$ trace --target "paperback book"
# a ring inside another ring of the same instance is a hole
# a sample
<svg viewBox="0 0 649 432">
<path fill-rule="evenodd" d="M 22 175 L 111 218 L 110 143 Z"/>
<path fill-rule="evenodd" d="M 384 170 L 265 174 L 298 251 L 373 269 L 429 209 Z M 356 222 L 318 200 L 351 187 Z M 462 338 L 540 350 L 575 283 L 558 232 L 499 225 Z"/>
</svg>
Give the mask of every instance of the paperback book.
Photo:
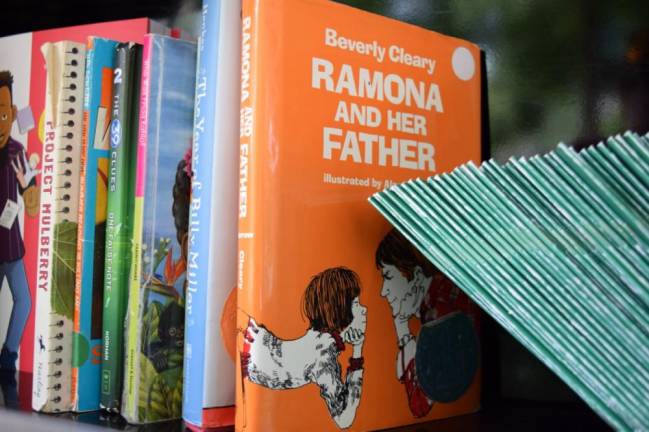
<svg viewBox="0 0 649 432">
<path fill-rule="evenodd" d="M 131 423 L 145 423 L 180 418 L 182 414 L 182 398 L 185 294 L 187 289 L 186 276 L 189 209 L 191 190 L 191 152 L 196 72 L 196 43 L 148 34 L 144 42 L 134 210 L 133 241 L 127 314 L 126 349 L 126 365 L 122 406 L 122 415 Z"/>
<path fill-rule="evenodd" d="M 99 409 L 99 380 L 101 368 L 103 287 L 108 165 L 108 129 L 111 117 L 110 112 L 115 47 L 116 41 L 89 36 L 86 59 L 86 77 L 84 93 L 83 128 L 79 198 L 78 230 L 76 264 L 72 375 L 72 402 L 74 411 L 86 411 Z"/>
<path fill-rule="evenodd" d="M 142 46 L 134 43 L 119 43 L 116 48 L 116 65 L 113 78 L 112 120 L 110 130 L 110 172 L 108 180 L 108 193 L 104 286 L 103 340 L 104 346 L 102 361 L 101 404 L 104 409 L 119 412 L 123 386 L 124 350 L 124 322 L 126 313 L 131 255 L 136 166 L 136 156 L 139 116 L 141 65 L 142 67 Z"/>
<path fill-rule="evenodd" d="M 193 150 L 191 163 L 193 176 L 189 222 L 187 283 L 185 334 L 184 385 L 183 417 L 187 424 L 203 428 L 230 425 L 234 422 L 234 368 L 236 329 L 237 212 L 238 195 L 236 185 L 238 181 L 240 42 L 240 23 L 241 5 L 239 1 L 217 1 L 207 0 L 203 4 L 197 66 Z"/>
</svg>

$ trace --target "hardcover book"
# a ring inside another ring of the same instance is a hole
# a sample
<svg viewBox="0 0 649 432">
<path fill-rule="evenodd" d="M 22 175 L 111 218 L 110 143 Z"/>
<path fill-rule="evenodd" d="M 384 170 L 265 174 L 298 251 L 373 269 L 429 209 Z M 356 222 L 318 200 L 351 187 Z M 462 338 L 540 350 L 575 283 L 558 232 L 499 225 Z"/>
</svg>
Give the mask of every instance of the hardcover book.
<svg viewBox="0 0 649 432">
<path fill-rule="evenodd" d="M 240 431 L 293 430 L 375 430 L 474 412 L 480 407 L 479 313 L 475 305 L 449 280 L 377 213 L 366 200 L 372 193 L 406 179 L 445 172 L 462 163 L 481 160 L 482 67 L 480 50 L 476 45 L 329 1 L 244 0 L 242 18 L 238 281 L 236 429 Z"/>
<path fill-rule="evenodd" d="M 203 4 L 197 68 L 193 149 L 192 158 L 192 202 L 189 218 L 189 229 L 185 334 L 183 417 L 187 424 L 203 428 L 230 425 L 234 423 L 234 374 L 236 305 L 237 233 L 237 193 L 238 171 L 240 50 L 240 1 L 207 0 Z"/>
<path fill-rule="evenodd" d="M 111 119 L 110 110 L 112 95 L 113 69 L 116 41 L 89 36 L 86 60 L 86 79 L 84 93 L 82 159 L 80 177 L 78 229 L 76 264 L 72 375 L 72 402 L 74 411 L 86 411 L 99 409 L 99 380 L 101 368 L 103 287 L 108 165 L 108 127 Z"/>
<path fill-rule="evenodd" d="M 40 224 L 39 205 L 42 169 L 42 153 L 44 134 L 44 116 L 46 73 L 44 59 L 40 51 L 43 43 L 69 40 L 85 44 L 89 35 L 124 40 L 140 41 L 146 32 L 164 32 L 164 27 L 152 21 L 142 18 L 45 30 L 0 38 L 0 95 L 7 117 L 1 121 L 0 138 L 0 173 L 3 185 L 0 189 L 0 220 L 5 213 L 4 224 L 10 227 L 0 227 L 0 243 L 8 246 L 0 251 L 0 340 L 3 349 L 0 355 L 0 366 L 3 370 L 32 373 L 34 359 L 34 325 L 38 270 L 38 241 Z M 31 399 L 22 396 L 32 394 L 32 380 L 18 380 L 17 386 L 21 401 L 30 401 L 22 408 L 31 408 Z M 27 188 L 20 185 L 18 175 L 11 162 L 18 168 L 18 156 L 20 156 L 20 173 L 27 182 Z"/>
<path fill-rule="evenodd" d="M 69 411 L 71 407 L 72 336 L 74 305 L 74 287 L 76 256 L 82 117 L 83 88 L 85 72 L 85 46 L 80 43 L 65 41 L 44 44 L 41 49 L 46 61 L 47 79 L 44 123 L 43 170 L 40 203 L 41 223 L 39 237 L 38 291 L 36 308 L 33 389 L 32 407 L 36 410 L 47 412 Z"/>
<path fill-rule="evenodd" d="M 184 319 L 189 208 L 191 189 L 191 152 L 196 72 L 196 44 L 159 35 L 146 35 L 144 43 L 141 90 L 140 118 L 135 189 L 133 240 L 127 315 L 126 360 L 122 414 L 130 423 L 146 423 L 181 417 L 183 368 Z"/>
<path fill-rule="evenodd" d="M 108 196 L 105 253 L 103 330 L 103 350 L 101 375 L 101 406 L 110 411 L 118 412 L 121 406 L 124 360 L 124 322 L 126 311 L 131 257 L 135 174 L 138 127 L 139 121 L 140 85 L 142 58 L 142 46 L 134 43 L 120 43 L 116 49 L 116 64 L 113 79 L 112 119 L 110 129 L 110 171 L 108 181 Z"/>
</svg>

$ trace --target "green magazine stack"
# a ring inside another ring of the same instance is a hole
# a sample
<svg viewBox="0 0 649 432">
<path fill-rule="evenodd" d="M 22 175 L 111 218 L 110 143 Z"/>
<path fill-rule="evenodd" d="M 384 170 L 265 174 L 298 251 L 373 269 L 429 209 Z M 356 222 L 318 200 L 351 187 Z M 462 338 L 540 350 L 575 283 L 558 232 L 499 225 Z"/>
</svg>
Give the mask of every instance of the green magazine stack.
<svg viewBox="0 0 649 432">
<path fill-rule="evenodd" d="M 490 160 L 479 166 L 468 163 L 448 173 L 423 180 L 418 179 L 394 186 L 371 197 L 370 202 L 437 266 L 486 311 L 561 378 L 613 427 L 620 430 L 649 430 L 649 137 L 629 132 L 578 152 L 562 144 L 547 155 L 510 160 L 502 165 Z"/>
</svg>

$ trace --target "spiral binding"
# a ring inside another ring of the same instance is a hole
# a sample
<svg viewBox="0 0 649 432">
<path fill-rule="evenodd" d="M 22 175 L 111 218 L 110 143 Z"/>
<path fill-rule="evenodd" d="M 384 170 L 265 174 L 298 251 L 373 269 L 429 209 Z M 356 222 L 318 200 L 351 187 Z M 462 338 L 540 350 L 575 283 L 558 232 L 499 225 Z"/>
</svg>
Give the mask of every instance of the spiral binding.
<svg viewBox="0 0 649 432">
<path fill-rule="evenodd" d="M 67 216 L 72 211 L 69 205 L 71 197 L 69 191 L 72 186 L 72 182 L 67 179 L 72 176 L 72 170 L 68 168 L 74 161 L 72 157 L 73 147 L 69 142 L 75 139 L 74 128 L 76 124 L 73 118 L 61 122 L 61 142 L 59 148 L 60 153 L 58 162 L 62 165 L 60 175 L 66 178 L 61 182 L 62 186 L 58 188 L 63 190 L 62 194 L 60 193 L 58 199 L 62 204 L 57 212 L 64 214 L 63 219 L 68 221 Z M 61 113 L 63 115 L 74 115 L 76 112 L 74 107 L 67 105 L 67 103 L 71 104 L 77 102 L 76 90 L 79 88 L 75 82 L 70 82 L 62 87 L 68 93 L 63 97 L 64 109 Z M 74 80 L 80 75 L 75 69 L 81 66 L 79 61 L 73 58 L 65 63 L 67 73 L 63 79 Z M 71 50 L 66 52 L 66 56 L 70 54 L 74 55 L 79 53 L 78 48 L 74 47 Z M 62 140 L 69 141 L 64 145 Z"/>
<path fill-rule="evenodd" d="M 63 79 L 60 85 L 63 92 L 59 95 L 59 120 L 57 120 L 57 131 L 58 139 L 55 150 L 55 158 L 56 164 L 55 171 L 56 181 L 55 210 L 58 222 L 70 222 L 76 220 L 76 201 L 74 195 L 74 188 L 78 179 L 74 178 L 77 169 L 79 146 L 74 144 L 79 140 L 81 122 L 79 104 L 82 100 L 83 84 L 82 86 L 84 72 L 81 68 L 85 67 L 85 53 L 76 47 L 68 47 L 65 52 Z M 69 409 L 66 405 L 69 400 L 69 387 L 62 379 L 68 374 L 64 373 L 70 360 L 66 348 L 71 342 L 71 338 L 65 330 L 66 322 L 62 319 L 54 317 L 55 313 L 51 310 L 47 351 L 48 355 L 48 369 L 46 389 L 48 393 L 47 401 L 52 404 L 49 409 L 56 412 Z"/>
<path fill-rule="evenodd" d="M 54 341 L 52 348 L 47 350 L 52 353 L 50 358 L 53 359 L 48 363 L 52 366 L 61 366 L 63 363 L 63 358 L 57 355 L 63 351 L 63 346 L 61 343 L 64 337 L 64 332 L 59 331 L 49 338 L 50 341 Z M 57 394 L 50 401 L 57 405 L 62 400 L 58 393 L 62 390 L 62 384 L 56 380 L 52 380 L 52 384 L 47 388 L 50 393 Z M 47 377 L 58 379 L 62 377 L 62 371 L 57 370 L 47 376 Z M 64 320 L 59 320 L 49 326 L 51 327 L 58 327 L 60 330 L 64 325 Z"/>
</svg>

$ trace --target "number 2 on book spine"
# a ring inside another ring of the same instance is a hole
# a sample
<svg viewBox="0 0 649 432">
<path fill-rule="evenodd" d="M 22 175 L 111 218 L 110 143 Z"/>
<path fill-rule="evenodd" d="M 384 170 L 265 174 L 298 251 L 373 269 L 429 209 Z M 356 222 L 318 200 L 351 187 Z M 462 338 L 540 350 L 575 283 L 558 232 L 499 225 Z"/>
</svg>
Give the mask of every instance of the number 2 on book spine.
<svg viewBox="0 0 649 432">
<path fill-rule="evenodd" d="M 114 71 L 114 84 L 121 84 L 122 82 L 122 69 L 120 68 L 115 68 Z"/>
</svg>

